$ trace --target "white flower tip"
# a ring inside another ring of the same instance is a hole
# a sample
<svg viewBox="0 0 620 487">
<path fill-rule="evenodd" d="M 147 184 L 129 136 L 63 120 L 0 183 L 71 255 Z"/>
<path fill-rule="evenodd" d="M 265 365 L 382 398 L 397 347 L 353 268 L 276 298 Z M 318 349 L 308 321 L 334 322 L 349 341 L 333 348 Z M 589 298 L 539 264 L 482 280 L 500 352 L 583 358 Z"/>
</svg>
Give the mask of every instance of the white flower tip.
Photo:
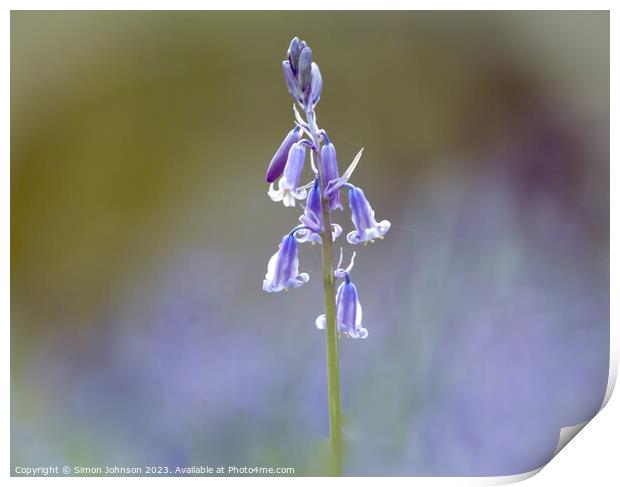
<svg viewBox="0 0 620 487">
<path fill-rule="evenodd" d="M 274 183 L 270 183 L 270 185 L 268 191 L 268 195 L 271 200 L 275 202 L 280 202 L 283 198 L 283 194 L 281 190 L 276 190 L 274 187 Z"/>
<path fill-rule="evenodd" d="M 350 244 L 355 245 L 359 244 L 363 240 L 361 240 L 360 236 L 356 230 L 350 232 L 347 236 L 347 240 Z"/>
<path fill-rule="evenodd" d="M 270 293 L 275 292 L 275 290 L 270 280 L 265 279 L 263 282 L 263 291 Z"/>
<path fill-rule="evenodd" d="M 326 327 L 326 316 L 327 315 L 323 314 L 317 317 L 315 321 L 315 326 L 320 330 L 324 330 Z"/>
<path fill-rule="evenodd" d="M 332 241 L 335 241 L 339 236 L 342 232 L 342 227 L 339 225 L 335 223 L 333 223 L 332 226 Z"/>
</svg>

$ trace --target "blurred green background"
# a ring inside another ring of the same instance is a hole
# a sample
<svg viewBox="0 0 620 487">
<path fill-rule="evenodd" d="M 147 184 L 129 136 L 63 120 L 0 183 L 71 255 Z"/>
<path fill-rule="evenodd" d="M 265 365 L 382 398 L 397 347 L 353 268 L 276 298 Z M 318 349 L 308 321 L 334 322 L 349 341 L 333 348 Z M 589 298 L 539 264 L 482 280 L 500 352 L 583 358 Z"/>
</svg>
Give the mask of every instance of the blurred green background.
<svg viewBox="0 0 620 487">
<path fill-rule="evenodd" d="M 323 337 L 312 325 L 321 308 L 319 249 L 302 249 L 302 270 L 311 273 L 311 284 L 286 295 L 264 295 L 260 287 L 267 263 L 282 235 L 295 224 L 298 214 L 268 200 L 263 172 L 283 136 L 292 126 L 292 103 L 279 68 L 290 39 L 296 35 L 310 43 L 325 80 L 317 117 L 338 149 L 341 171 L 363 145 L 365 154 L 354 176 L 381 218 L 394 224 L 385 241 L 362 249 L 355 272 L 370 338 L 343 345 L 343 382 L 348 445 L 346 473 L 362 475 L 506 475 L 538 467 L 552 454 L 560 427 L 595 414 L 607 382 L 609 310 L 609 14 L 602 12 L 12 12 L 11 17 L 11 405 L 13 466 L 27 464 L 271 464 L 295 466 L 298 475 L 321 474 L 320 450 L 327 431 Z M 338 221 L 349 228 L 344 212 Z"/>
</svg>

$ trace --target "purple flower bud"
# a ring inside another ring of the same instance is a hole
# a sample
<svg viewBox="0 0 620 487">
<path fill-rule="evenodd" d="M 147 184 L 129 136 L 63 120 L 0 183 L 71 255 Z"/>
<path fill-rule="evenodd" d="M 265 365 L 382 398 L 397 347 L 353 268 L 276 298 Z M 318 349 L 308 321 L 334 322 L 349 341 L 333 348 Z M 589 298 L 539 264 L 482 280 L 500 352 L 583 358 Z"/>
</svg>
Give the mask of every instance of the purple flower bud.
<svg viewBox="0 0 620 487">
<path fill-rule="evenodd" d="M 314 185 L 308 195 L 307 204 L 306 208 L 305 213 L 320 217 L 321 215 L 321 196 L 319 188 L 319 184 L 318 179 L 315 179 Z"/>
<path fill-rule="evenodd" d="M 325 181 L 326 188 L 330 182 L 338 180 L 340 176 L 339 175 L 336 151 L 335 146 L 330 142 L 329 142 L 321 148 L 321 159 L 323 174 Z M 338 208 L 342 209 L 339 191 L 335 191 L 329 194 L 330 204 L 330 211 Z"/>
<path fill-rule="evenodd" d="M 321 243 L 322 239 L 320 234 L 323 228 L 322 222 L 321 201 L 321 196 L 318 183 L 318 179 L 315 179 L 314 187 L 309 191 L 304 214 L 299 219 L 302 224 L 306 227 L 296 232 L 296 237 L 299 242 Z M 342 232 L 342 228 L 339 224 L 332 223 L 332 240 L 335 240 Z"/>
<path fill-rule="evenodd" d="M 303 104 L 301 93 L 299 88 L 297 79 L 294 74 L 292 70 L 291 65 L 289 61 L 283 61 L 282 65 L 284 76 L 288 91 L 295 100 L 301 104 Z"/>
<path fill-rule="evenodd" d="M 309 47 L 305 47 L 301 52 L 299 57 L 298 70 L 297 76 L 302 93 L 306 92 L 309 85 L 310 78 L 312 66 L 312 51 Z"/>
<path fill-rule="evenodd" d="M 297 69 L 297 65 L 299 58 L 299 39 L 296 37 L 294 37 L 291 42 L 288 51 L 288 58 L 290 62 L 293 73 L 296 73 Z"/>
<path fill-rule="evenodd" d="M 361 189 L 352 185 L 348 185 L 350 189 L 349 194 L 349 203 L 352 215 L 352 219 L 355 229 L 347 235 L 347 241 L 352 244 L 358 244 L 363 242 L 372 241 L 377 238 L 382 238 L 389 229 L 391 224 L 386 219 L 377 224 L 375 217 L 375 213 Z"/>
<path fill-rule="evenodd" d="M 320 98 L 322 90 L 322 77 L 319 68 L 317 64 L 313 62 L 312 65 L 311 70 L 310 85 L 308 94 L 309 100 L 311 100 L 313 107 L 317 104 Z"/>
<path fill-rule="evenodd" d="M 298 245 L 294 236 L 290 234 L 283 237 L 278 250 L 269 260 L 267 273 L 263 282 L 263 290 L 267 292 L 276 292 L 299 287 L 309 281 L 309 274 L 298 272 L 299 261 L 298 256 Z"/>
<path fill-rule="evenodd" d="M 342 334 L 350 337 L 363 339 L 368 336 L 368 331 L 362 327 L 362 310 L 355 285 L 351 282 L 348 274 L 345 274 L 345 281 L 338 287 L 336 298 L 336 305 L 337 323 L 338 331 Z M 325 314 L 318 316 L 315 322 L 318 329 L 325 329 L 326 325 L 326 319 Z"/>
<path fill-rule="evenodd" d="M 322 147 L 321 156 L 323 175 L 325 179 L 325 185 L 331 181 L 338 179 L 339 175 L 337 161 L 337 156 L 335 147 L 330 141 Z"/>
<path fill-rule="evenodd" d="M 282 201 L 285 206 L 295 206 L 295 199 L 303 199 L 307 196 L 305 190 L 299 190 L 298 188 L 303 169 L 305 158 L 305 147 L 307 141 L 302 140 L 292 145 L 289 151 L 285 167 L 282 176 L 278 182 L 278 190 L 275 190 L 271 182 L 268 193 L 269 197 L 275 202 Z"/>
<path fill-rule="evenodd" d="M 285 167 L 289 152 L 294 143 L 300 140 L 301 134 L 301 129 L 296 126 L 287 135 L 273 157 L 267 170 L 266 177 L 266 181 L 270 183 L 275 181 L 283 172 Z"/>
</svg>

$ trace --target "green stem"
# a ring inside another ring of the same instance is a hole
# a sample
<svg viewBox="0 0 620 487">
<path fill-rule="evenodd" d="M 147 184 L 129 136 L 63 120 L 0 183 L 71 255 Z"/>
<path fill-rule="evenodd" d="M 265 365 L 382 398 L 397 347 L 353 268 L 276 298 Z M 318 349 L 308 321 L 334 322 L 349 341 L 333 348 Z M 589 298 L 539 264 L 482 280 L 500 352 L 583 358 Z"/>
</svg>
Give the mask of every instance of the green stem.
<svg viewBox="0 0 620 487">
<path fill-rule="evenodd" d="M 306 114 L 315 147 L 314 152 L 316 165 L 319 171 L 319 179 L 321 191 L 321 206 L 323 227 L 321 235 L 322 239 L 322 259 L 326 325 L 326 339 L 329 416 L 331 451 L 331 464 L 330 473 L 334 476 L 341 476 L 343 465 L 343 447 L 342 443 L 339 358 L 339 352 L 336 313 L 334 269 L 333 268 L 333 245 L 331 232 L 332 228 L 329 209 L 329 198 L 324 193 L 326 183 L 322 175 L 321 152 L 321 141 L 315 115 L 312 110 L 307 110 Z"/>
</svg>

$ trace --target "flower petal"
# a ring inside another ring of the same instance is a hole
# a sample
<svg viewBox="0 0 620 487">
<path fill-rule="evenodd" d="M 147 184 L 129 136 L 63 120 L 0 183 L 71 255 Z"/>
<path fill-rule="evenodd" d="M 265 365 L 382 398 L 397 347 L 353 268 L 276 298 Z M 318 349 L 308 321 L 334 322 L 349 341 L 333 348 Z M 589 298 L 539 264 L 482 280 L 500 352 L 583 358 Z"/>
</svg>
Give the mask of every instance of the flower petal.
<svg viewBox="0 0 620 487">
<path fill-rule="evenodd" d="M 282 201 L 283 197 L 283 191 L 279 189 L 275 190 L 273 182 L 272 184 L 271 182 L 268 191 L 268 195 L 271 200 L 275 202 L 277 202 Z"/>
<path fill-rule="evenodd" d="M 377 227 L 381 236 L 381 237 L 385 235 L 389 229 L 390 229 L 391 225 L 390 221 L 386 220 L 384 220 L 379 223 Z"/>
<path fill-rule="evenodd" d="M 364 241 L 360 236 L 357 231 L 354 230 L 347 235 L 347 240 L 350 244 L 355 245 L 356 245 Z"/>
<path fill-rule="evenodd" d="M 315 321 L 315 325 L 318 329 L 323 330 L 326 328 L 326 316 L 327 315 L 323 314 L 317 317 Z"/>
<path fill-rule="evenodd" d="M 339 224 L 333 223 L 332 226 L 332 240 L 335 241 L 342 232 L 343 229 L 342 228 Z"/>
</svg>

